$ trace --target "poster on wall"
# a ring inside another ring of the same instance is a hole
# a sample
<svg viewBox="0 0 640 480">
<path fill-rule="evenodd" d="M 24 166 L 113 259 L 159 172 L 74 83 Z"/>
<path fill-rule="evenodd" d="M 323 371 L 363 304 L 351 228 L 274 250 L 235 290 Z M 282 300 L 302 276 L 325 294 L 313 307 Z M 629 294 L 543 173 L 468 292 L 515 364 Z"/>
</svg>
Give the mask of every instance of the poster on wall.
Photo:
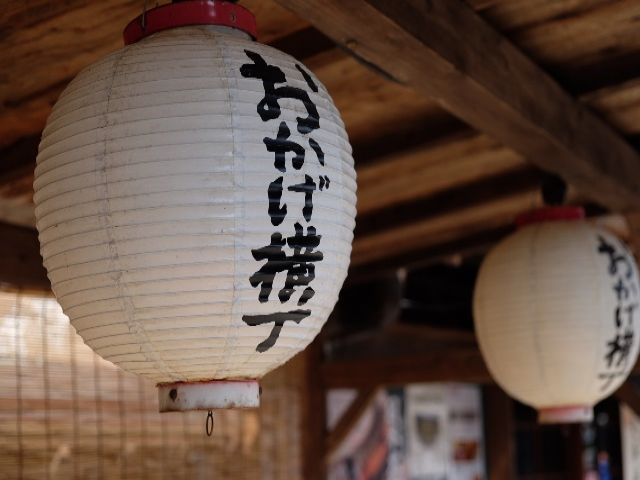
<svg viewBox="0 0 640 480">
<path fill-rule="evenodd" d="M 447 480 L 447 466 L 450 458 L 448 423 L 448 407 L 446 403 L 446 385 L 414 385 L 406 387 L 406 419 L 405 426 L 407 433 L 407 463 L 410 480 Z"/>
<path fill-rule="evenodd" d="M 380 391 L 350 433 L 329 458 L 329 480 L 480 480 L 485 478 L 481 391 L 476 385 L 456 384 L 415 384 L 405 387 Z M 335 425 L 338 416 L 348 408 L 344 399 L 356 397 L 354 391 L 350 397 L 344 393 L 331 395 L 328 399 L 328 412 L 332 420 L 329 426 Z"/>
<path fill-rule="evenodd" d="M 409 480 L 479 480 L 484 478 L 484 453 L 481 397 L 479 388 L 473 385 L 453 384 L 426 384 L 406 386 L 406 428 L 408 433 L 407 444 L 407 461 L 409 472 Z"/>
<path fill-rule="evenodd" d="M 484 445 L 481 390 L 476 386 L 460 384 L 449 384 L 447 391 L 447 403 L 449 407 L 449 440 L 450 448 L 449 479 L 458 480 L 480 480 L 485 478 Z"/>
</svg>

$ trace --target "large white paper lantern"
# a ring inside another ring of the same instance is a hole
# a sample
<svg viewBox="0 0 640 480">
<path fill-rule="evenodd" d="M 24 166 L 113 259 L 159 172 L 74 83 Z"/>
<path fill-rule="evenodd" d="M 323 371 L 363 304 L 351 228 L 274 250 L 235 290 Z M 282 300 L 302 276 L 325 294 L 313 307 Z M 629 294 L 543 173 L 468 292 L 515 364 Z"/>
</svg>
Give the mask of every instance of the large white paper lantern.
<svg viewBox="0 0 640 480">
<path fill-rule="evenodd" d="M 494 379 L 513 397 L 537 409 L 542 422 L 588 421 L 592 416 L 592 405 L 616 390 L 627 377 L 638 356 L 640 328 L 640 289 L 637 268 L 632 256 L 623 243 L 607 231 L 581 220 L 582 210 L 567 207 L 544 210 L 524 218 L 522 228 L 499 244 L 488 254 L 481 267 L 475 288 L 474 309 L 476 333 L 483 356 Z"/>
<path fill-rule="evenodd" d="M 355 216 L 355 174 L 351 150 L 341 118 L 324 86 L 306 68 L 290 56 L 251 40 L 255 25 L 250 12 L 231 3 L 197 1 L 162 6 L 133 21 L 125 31 L 125 40 L 131 44 L 83 70 L 61 95 L 50 116 L 41 141 L 34 184 L 37 222 L 42 254 L 56 298 L 85 342 L 104 359 L 159 383 L 162 410 L 258 405 L 258 378 L 304 349 L 319 331 L 336 303 L 349 263 Z"/>
</svg>

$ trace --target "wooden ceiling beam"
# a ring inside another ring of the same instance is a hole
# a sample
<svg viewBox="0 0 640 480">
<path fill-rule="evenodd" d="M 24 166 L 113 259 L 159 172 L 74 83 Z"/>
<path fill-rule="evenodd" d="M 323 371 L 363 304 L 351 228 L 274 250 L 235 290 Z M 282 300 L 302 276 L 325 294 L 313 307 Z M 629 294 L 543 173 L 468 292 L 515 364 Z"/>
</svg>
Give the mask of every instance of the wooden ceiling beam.
<svg viewBox="0 0 640 480">
<path fill-rule="evenodd" d="M 356 348 L 352 348 L 346 358 L 334 356 L 325 360 L 321 368 L 322 379 L 326 389 L 339 388 L 353 388 L 364 389 L 426 382 L 466 382 L 492 385 L 494 381 L 477 346 L 443 345 L 437 348 L 425 341 L 422 350 L 408 349 L 395 352 L 382 351 L 378 342 L 363 342 Z M 640 410 L 640 396 L 631 378 L 615 394 Z M 640 375 L 640 359 L 631 371 L 633 377 Z"/>
<path fill-rule="evenodd" d="M 368 356 L 362 358 L 345 360 L 330 360 L 325 362 L 322 368 L 322 378 L 327 388 L 365 388 L 400 385 L 411 383 L 432 382 L 455 382 L 492 383 L 492 379 L 479 351 L 477 348 L 455 348 L 429 349 L 425 348 L 423 352 L 405 355 L 387 356 L 379 356 L 375 350 L 371 350 Z"/>
<path fill-rule="evenodd" d="M 351 264 L 347 279 L 348 283 L 360 283 L 375 277 L 379 277 L 402 268 L 410 269 L 426 267 L 441 262 L 454 261 L 461 261 L 467 258 L 480 257 L 507 235 L 513 231 L 513 226 L 508 224 L 498 227 L 470 233 L 462 237 L 453 239 L 436 244 L 431 244 L 418 248 L 405 251 L 389 252 L 388 256 L 360 264 Z"/>
<path fill-rule="evenodd" d="M 405 132 L 380 135 L 379 142 L 397 145 L 396 153 L 384 156 L 384 147 L 380 149 L 379 156 L 368 157 L 368 161 L 362 163 L 359 156 L 356 163 L 358 178 L 358 209 L 359 223 L 375 214 L 375 223 L 380 224 L 379 220 L 391 209 L 395 209 L 393 216 L 406 211 L 407 203 L 429 197 L 449 190 L 462 188 L 462 194 L 468 201 L 481 200 L 483 198 L 473 198 L 471 191 L 467 192 L 465 187 L 481 180 L 508 173 L 515 174 L 520 171 L 536 172 L 532 167 L 520 156 L 484 135 L 473 134 L 468 130 L 455 130 L 449 134 L 430 140 L 429 133 L 425 131 L 422 142 L 412 145 L 411 140 L 413 130 L 409 129 L 400 129 Z M 426 205 L 426 212 L 432 211 L 433 204 L 430 200 Z M 449 204 L 445 203 L 443 208 L 450 209 Z M 360 147 L 358 143 L 354 147 L 354 152 Z"/>
<path fill-rule="evenodd" d="M 622 137 L 563 90 L 552 78 L 490 26 L 464 2 L 452 0 L 390 2 L 383 0 L 276 0 L 282 5 L 297 13 L 335 41 L 398 81 L 437 100 L 443 107 L 477 128 L 493 136 L 541 168 L 558 174 L 583 193 L 611 209 L 625 211 L 637 208 L 640 203 L 640 156 Z"/>
<path fill-rule="evenodd" d="M 508 198 L 527 191 L 538 193 L 542 183 L 542 176 L 539 171 L 525 165 L 523 168 L 515 169 L 493 175 L 476 181 L 458 185 L 430 195 L 403 202 L 393 203 L 384 208 L 377 210 L 370 215 L 365 215 L 359 218 L 356 228 L 356 235 L 361 238 L 409 226 L 419 221 L 449 213 L 453 213 L 485 203 Z"/>
<path fill-rule="evenodd" d="M 354 268 L 419 251 L 429 249 L 511 225 L 518 214 L 542 205 L 539 177 L 533 171 L 525 169 L 484 179 L 431 195 L 417 200 L 391 206 L 358 219 L 352 252 L 352 264 Z"/>
<path fill-rule="evenodd" d="M 512 222 L 506 222 L 496 227 L 488 227 L 475 231 L 469 231 L 444 241 L 436 239 L 425 243 L 419 247 L 403 250 L 400 241 L 392 251 L 387 252 L 385 256 L 363 263 L 351 263 L 347 279 L 348 283 L 353 284 L 368 281 L 375 277 L 381 277 L 401 268 L 412 269 L 421 268 L 437 263 L 452 261 L 459 262 L 469 258 L 479 257 L 485 254 L 488 250 L 513 231 L 514 227 Z M 632 245 L 637 256 L 640 254 L 640 222 L 638 215 L 629 215 L 625 217 L 617 215 L 599 215 L 590 218 L 594 224 L 608 229 L 617 236 Z"/>
</svg>

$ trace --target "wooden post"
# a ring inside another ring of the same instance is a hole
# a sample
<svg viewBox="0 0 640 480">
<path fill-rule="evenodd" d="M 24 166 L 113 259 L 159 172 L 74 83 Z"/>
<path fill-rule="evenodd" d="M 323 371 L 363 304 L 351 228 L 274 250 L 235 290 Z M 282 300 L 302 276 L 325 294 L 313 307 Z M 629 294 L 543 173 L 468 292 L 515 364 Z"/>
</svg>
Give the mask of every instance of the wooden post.
<svg viewBox="0 0 640 480">
<path fill-rule="evenodd" d="M 584 478 L 583 457 L 582 424 L 571 424 L 567 426 L 567 439 L 566 462 L 566 470 L 567 478 L 570 479 L 580 480 Z"/>
<path fill-rule="evenodd" d="M 633 410 L 636 415 L 640 416 L 640 393 L 637 388 L 636 388 L 632 379 L 627 379 L 615 393 L 615 397 L 620 401 L 624 403 Z"/>
<path fill-rule="evenodd" d="M 486 457 L 489 480 L 510 480 L 515 478 L 515 453 L 513 401 L 499 387 L 490 385 L 483 388 Z"/>
<path fill-rule="evenodd" d="M 325 480 L 327 476 L 325 459 L 326 455 L 325 449 L 326 441 L 326 392 L 321 371 L 321 366 L 323 357 L 321 335 L 305 350 L 306 389 L 304 393 L 303 420 L 302 424 L 303 432 L 303 479 L 308 480 Z"/>
</svg>

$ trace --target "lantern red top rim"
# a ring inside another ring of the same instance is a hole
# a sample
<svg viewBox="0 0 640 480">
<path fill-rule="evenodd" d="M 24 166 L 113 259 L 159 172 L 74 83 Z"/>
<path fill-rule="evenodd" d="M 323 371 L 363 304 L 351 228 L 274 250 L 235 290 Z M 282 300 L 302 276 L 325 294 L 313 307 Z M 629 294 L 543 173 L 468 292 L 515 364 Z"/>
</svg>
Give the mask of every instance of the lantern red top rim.
<svg viewBox="0 0 640 480">
<path fill-rule="evenodd" d="M 521 214 L 516 218 L 515 223 L 518 228 L 534 224 L 561 221 L 572 221 L 583 220 L 586 216 L 583 208 L 578 206 L 559 206 L 555 207 L 545 207 L 537 209 Z"/>
<path fill-rule="evenodd" d="M 123 36 L 125 45 L 129 45 L 157 32 L 177 27 L 201 25 L 219 25 L 238 29 L 248 34 L 255 40 L 257 36 L 257 28 L 255 16 L 244 7 L 225 1 L 199 0 L 192 0 L 167 4 L 148 10 L 131 21 L 124 29 Z"/>
</svg>

